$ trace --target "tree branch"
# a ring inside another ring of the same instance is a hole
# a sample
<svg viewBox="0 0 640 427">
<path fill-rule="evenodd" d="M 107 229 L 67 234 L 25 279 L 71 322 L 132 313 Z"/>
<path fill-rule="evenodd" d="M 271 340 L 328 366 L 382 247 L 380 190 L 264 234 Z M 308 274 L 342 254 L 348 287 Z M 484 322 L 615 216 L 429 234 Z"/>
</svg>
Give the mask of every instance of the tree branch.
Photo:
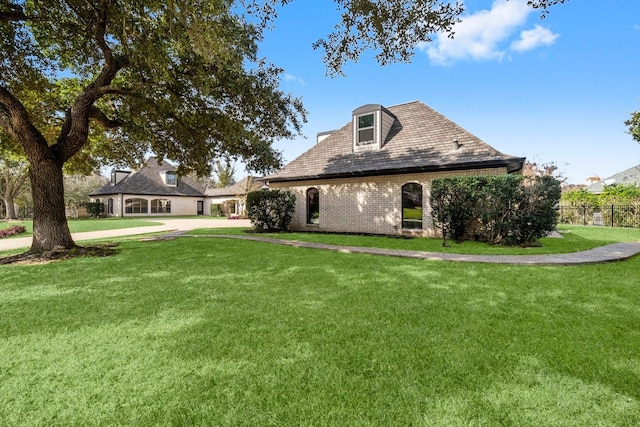
<svg viewBox="0 0 640 427">
<path fill-rule="evenodd" d="M 0 10 L 0 22 L 5 22 L 3 23 L 22 21 L 28 20 L 29 18 L 24 12 L 23 8 L 19 5 L 15 4 L 9 4 L 5 6 L 9 10 Z"/>
<path fill-rule="evenodd" d="M 97 122 L 105 129 L 113 129 L 118 127 L 122 125 L 122 121 L 109 119 L 105 113 L 96 106 L 91 106 L 89 113 L 89 117 Z"/>
<path fill-rule="evenodd" d="M 109 17 L 107 12 L 109 0 L 103 0 L 98 7 L 92 8 L 96 13 L 96 18 L 94 32 L 94 39 L 102 53 L 105 61 L 103 68 L 93 82 L 87 86 L 77 98 L 66 115 L 62 130 L 54 148 L 58 153 L 63 162 L 69 159 L 79 151 L 86 143 L 89 132 L 89 118 L 96 118 L 100 124 L 106 124 L 110 126 L 115 123 L 95 112 L 94 108 L 99 111 L 94 105 L 97 100 L 109 93 L 125 93 L 125 90 L 110 86 L 119 71 L 127 65 L 127 59 L 123 57 L 116 57 L 106 40 L 106 36 Z M 93 113 L 97 117 L 92 117 Z"/>
<path fill-rule="evenodd" d="M 0 127 L 20 145 L 32 163 L 45 157 L 48 146 L 46 139 L 35 127 L 30 120 L 27 112 L 23 104 L 4 86 L 0 86 Z"/>
</svg>

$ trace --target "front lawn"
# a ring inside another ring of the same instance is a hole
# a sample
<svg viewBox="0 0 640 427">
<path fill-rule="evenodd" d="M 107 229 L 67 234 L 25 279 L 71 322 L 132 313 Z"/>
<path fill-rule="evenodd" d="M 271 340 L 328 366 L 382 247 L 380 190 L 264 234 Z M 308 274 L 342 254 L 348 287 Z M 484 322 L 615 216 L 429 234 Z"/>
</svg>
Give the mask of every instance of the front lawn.
<svg viewBox="0 0 640 427">
<path fill-rule="evenodd" d="M 640 257 L 617 263 L 572 267 L 532 267 L 441 262 L 340 253 L 233 240 L 191 237 L 165 241 L 123 241 L 118 254 L 107 258 L 83 258 L 43 265 L 13 265 L 0 267 L 0 418 L 5 426 L 61 425 L 382 426 L 512 425 L 517 426 L 631 426 L 640 425 Z"/>
<path fill-rule="evenodd" d="M 115 218 L 100 218 L 98 219 L 90 218 L 84 219 L 68 219 L 69 230 L 73 233 L 128 228 L 161 225 L 160 222 L 147 219 Z M 12 225 L 22 225 L 26 227 L 26 232 L 12 237 L 28 237 L 32 236 L 33 230 L 33 221 L 0 221 L 0 228 L 6 228 Z"/>
</svg>

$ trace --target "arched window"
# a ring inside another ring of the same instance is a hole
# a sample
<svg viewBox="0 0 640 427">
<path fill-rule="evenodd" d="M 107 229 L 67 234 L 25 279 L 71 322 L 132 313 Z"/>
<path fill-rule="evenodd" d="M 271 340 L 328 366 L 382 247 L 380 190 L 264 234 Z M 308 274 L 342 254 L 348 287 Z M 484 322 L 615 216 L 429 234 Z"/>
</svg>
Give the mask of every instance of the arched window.
<svg viewBox="0 0 640 427">
<path fill-rule="evenodd" d="M 423 208 L 422 207 L 422 185 L 415 183 L 408 183 L 402 186 L 402 229 L 422 229 Z"/>
<path fill-rule="evenodd" d="M 107 211 L 108 215 L 113 215 L 114 211 L 114 202 L 113 198 L 109 198 L 107 202 Z"/>
<path fill-rule="evenodd" d="M 152 214 L 157 213 L 171 213 L 171 201 L 167 199 L 155 199 L 151 200 L 151 212 Z"/>
<path fill-rule="evenodd" d="M 315 225 L 319 224 L 319 192 L 317 188 L 309 188 L 307 191 L 307 195 L 306 199 L 307 203 L 307 224 L 311 224 Z"/>
<path fill-rule="evenodd" d="M 141 213 L 148 214 L 148 203 L 146 199 L 138 198 L 125 199 L 125 213 Z"/>
</svg>

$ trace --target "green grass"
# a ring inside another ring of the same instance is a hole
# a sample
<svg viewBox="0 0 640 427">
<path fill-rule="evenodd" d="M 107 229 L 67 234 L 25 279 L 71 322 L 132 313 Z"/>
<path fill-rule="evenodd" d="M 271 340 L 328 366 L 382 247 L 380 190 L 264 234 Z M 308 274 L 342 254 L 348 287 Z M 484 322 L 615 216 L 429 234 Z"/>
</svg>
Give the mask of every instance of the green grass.
<svg viewBox="0 0 640 427">
<path fill-rule="evenodd" d="M 640 422 L 640 257 L 617 263 L 572 267 L 530 267 L 440 262 L 329 252 L 244 241 L 192 237 L 166 241 L 123 241 L 118 255 L 99 259 L 85 258 L 43 265 L 0 267 L 0 418 L 5 426 L 95 425 L 344 426 L 447 426 L 456 425 L 493 426 L 639 426 Z"/>
<path fill-rule="evenodd" d="M 92 219 L 68 219 L 68 224 L 71 232 L 74 233 L 127 228 L 159 225 L 162 223 L 150 219 L 144 219 L 138 218 L 134 219 L 128 218 L 106 218 Z M 26 227 L 26 232 L 12 237 L 28 237 L 32 236 L 33 230 L 33 221 L 14 221 L 8 222 L 4 221 L 0 221 L 0 228 L 6 228 L 12 225 L 22 225 Z"/>
<path fill-rule="evenodd" d="M 313 233 L 297 233 L 256 234 L 262 236 L 297 241 L 341 245 L 437 252 L 498 255 L 545 254 L 564 253 L 582 251 L 617 242 L 640 241 L 640 229 L 573 226 L 562 225 L 558 228 L 563 238 L 546 238 L 540 239 L 540 246 L 522 248 L 491 245 L 480 242 L 468 241 L 461 243 L 447 240 L 448 247 L 442 247 L 442 239 L 421 238 L 407 239 L 392 237 Z M 241 235 L 246 234 L 247 229 L 237 228 L 231 229 L 201 229 L 193 230 L 188 234 L 197 235 L 217 235 L 226 234 Z"/>
</svg>

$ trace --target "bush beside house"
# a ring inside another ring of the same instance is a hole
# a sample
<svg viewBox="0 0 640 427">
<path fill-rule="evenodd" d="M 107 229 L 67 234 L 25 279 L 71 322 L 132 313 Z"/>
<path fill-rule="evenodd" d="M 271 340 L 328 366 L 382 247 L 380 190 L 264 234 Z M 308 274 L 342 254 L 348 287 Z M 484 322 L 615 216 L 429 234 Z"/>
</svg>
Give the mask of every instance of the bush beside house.
<svg viewBox="0 0 640 427">
<path fill-rule="evenodd" d="M 247 194 L 247 206 L 248 216 L 256 232 L 273 232 L 286 231 L 293 217 L 293 213 L 295 208 L 295 202 L 296 198 L 294 194 L 288 191 L 274 190 L 265 191 L 259 190 Z"/>
<path fill-rule="evenodd" d="M 526 186 L 522 176 L 518 175 L 463 177 L 437 179 L 433 181 L 431 191 L 432 214 L 434 223 L 441 229 L 445 245 L 447 236 L 458 241 L 472 238 L 494 244 L 519 245 L 530 245 L 556 228 L 558 215 L 556 208 L 561 195 L 560 181 L 550 176 L 537 177 Z"/>
</svg>

